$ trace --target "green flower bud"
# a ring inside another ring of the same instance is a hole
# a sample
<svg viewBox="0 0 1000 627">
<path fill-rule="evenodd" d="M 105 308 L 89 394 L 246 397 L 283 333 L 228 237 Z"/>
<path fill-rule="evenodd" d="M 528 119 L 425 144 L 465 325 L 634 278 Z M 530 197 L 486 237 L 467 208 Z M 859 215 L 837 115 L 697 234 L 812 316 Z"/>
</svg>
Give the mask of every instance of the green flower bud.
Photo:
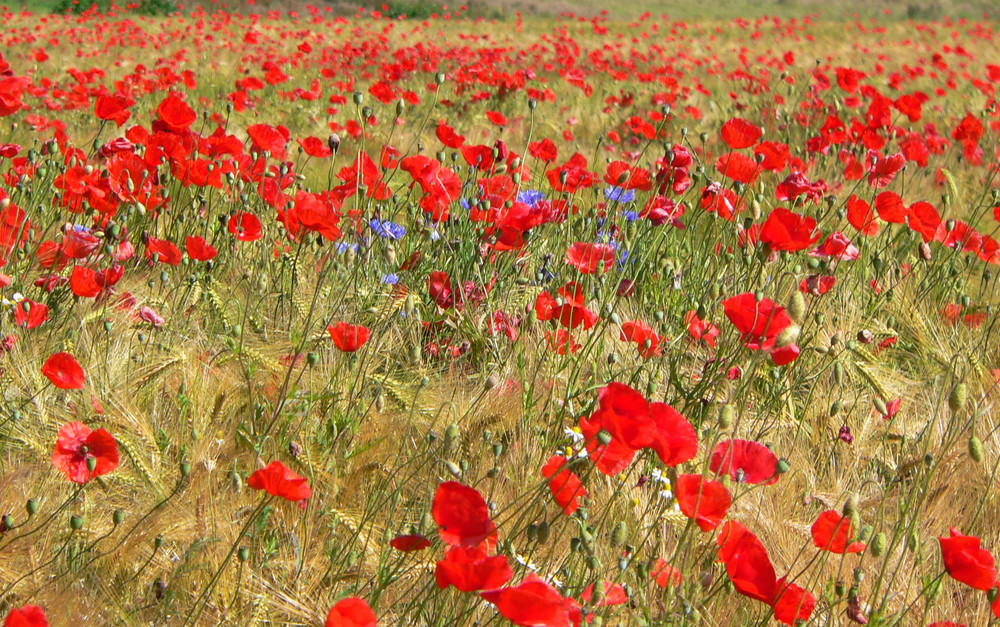
<svg viewBox="0 0 1000 627">
<path fill-rule="evenodd" d="M 984 450 L 982 441 L 976 436 L 974 435 L 969 438 L 968 445 L 969 456 L 974 462 L 979 463 L 983 462 Z"/>
<path fill-rule="evenodd" d="M 70 519 L 70 526 L 73 531 L 78 531 L 83 527 L 85 520 L 84 516 L 80 515 L 73 515 Z"/>
<path fill-rule="evenodd" d="M 967 389 L 965 383 L 958 383 L 952 390 L 949 396 L 948 401 L 949 408 L 954 412 L 959 412 L 964 408 L 967 398 Z"/>
</svg>

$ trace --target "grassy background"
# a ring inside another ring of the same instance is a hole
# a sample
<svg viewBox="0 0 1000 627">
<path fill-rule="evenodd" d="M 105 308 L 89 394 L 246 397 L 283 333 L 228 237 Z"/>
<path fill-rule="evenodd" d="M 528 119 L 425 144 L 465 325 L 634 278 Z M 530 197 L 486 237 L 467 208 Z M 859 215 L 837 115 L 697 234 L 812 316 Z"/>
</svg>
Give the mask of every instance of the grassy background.
<svg viewBox="0 0 1000 627">
<path fill-rule="evenodd" d="M 245 12 L 258 12 L 264 10 L 303 10 L 307 5 L 330 6 L 343 13 L 352 13 L 357 6 L 380 10 L 385 6 L 392 15 L 404 14 L 414 18 L 424 18 L 443 9 L 454 10 L 464 4 L 471 15 L 513 20 L 519 10 L 524 15 L 554 16 L 569 12 L 584 16 L 596 16 L 606 9 L 609 19 L 634 19 L 648 12 L 658 16 L 664 14 L 678 20 L 711 20 L 754 19 L 774 16 L 784 18 L 812 16 L 835 21 L 860 19 L 899 20 L 919 20 L 1000 18 L 1000 10 L 995 2 L 988 0 L 887 0 L 875 3 L 852 0 L 720 0 L 708 3 L 700 3 L 683 0 L 638 0 L 611 2 L 604 0 L 475 0 L 444 2 L 429 0 L 363 0 L 359 2 L 288 2 L 284 0 L 258 0 L 252 5 L 245 0 L 224 0 L 218 3 L 196 0 L 180 0 L 181 6 L 190 7 L 200 3 L 207 6 L 224 4 Z M 7 0 L 1 4 L 36 12 L 51 11 L 58 0 Z"/>
</svg>

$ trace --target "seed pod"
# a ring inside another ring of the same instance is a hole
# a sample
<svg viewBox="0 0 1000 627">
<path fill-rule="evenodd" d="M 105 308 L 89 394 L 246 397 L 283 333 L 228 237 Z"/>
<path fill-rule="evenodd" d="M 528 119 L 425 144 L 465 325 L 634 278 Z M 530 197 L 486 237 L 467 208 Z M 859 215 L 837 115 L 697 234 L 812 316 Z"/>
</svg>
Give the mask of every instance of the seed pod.
<svg viewBox="0 0 1000 627">
<path fill-rule="evenodd" d="M 241 547 L 238 551 L 237 556 L 240 562 L 246 562 L 249 557 L 249 550 L 245 547 Z"/>
<path fill-rule="evenodd" d="M 967 398 L 967 389 L 964 382 L 959 382 L 952 390 L 949 396 L 948 401 L 949 408 L 956 413 L 960 411 L 964 408 Z"/>
<path fill-rule="evenodd" d="M 832 403 L 830 410 L 830 417 L 836 416 L 840 412 L 841 406 L 841 401 L 838 399 Z"/>
<path fill-rule="evenodd" d="M 84 516 L 80 515 L 73 515 L 70 519 L 70 526 L 73 531 L 78 531 L 83 527 L 85 520 Z"/>
<path fill-rule="evenodd" d="M 873 531 L 873 527 L 870 525 L 865 525 L 860 531 L 856 538 L 857 541 L 863 542 L 867 542 L 871 538 Z"/>
<path fill-rule="evenodd" d="M 969 438 L 968 445 L 969 457 L 975 462 L 980 464 L 983 460 L 984 450 L 982 441 L 976 436 L 974 435 Z"/>
<path fill-rule="evenodd" d="M 33 516 L 38 510 L 39 506 L 37 500 L 33 499 L 28 499 L 25 505 L 26 511 L 29 517 Z"/>
<path fill-rule="evenodd" d="M 887 539 L 884 532 L 878 532 L 873 538 L 870 547 L 873 556 L 880 557 L 885 551 L 887 547 Z"/>
<path fill-rule="evenodd" d="M 112 518 L 113 523 L 116 527 L 124 521 L 125 515 L 124 511 L 119 509 L 115 509 L 113 513 Z"/>
<path fill-rule="evenodd" d="M 614 525 L 610 538 L 610 545 L 614 547 L 624 545 L 628 530 L 627 525 L 624 521 L 620 521 Z"/>
<path fill-rule="evenodd" d="M 843 380 L 844 372 L 843 365 L 839 361 L 834 364 L 833 373 L 833 381 L 835 385 L 839 387 L 843 384 Z"/>
<path fill-rule="evenodd" d="M 790 469 L 790 462 L 785 459 L 779 459 L 776 466 L 776 472 L 779 474 L 783 474 L 787 473 Z"/>
</svg>

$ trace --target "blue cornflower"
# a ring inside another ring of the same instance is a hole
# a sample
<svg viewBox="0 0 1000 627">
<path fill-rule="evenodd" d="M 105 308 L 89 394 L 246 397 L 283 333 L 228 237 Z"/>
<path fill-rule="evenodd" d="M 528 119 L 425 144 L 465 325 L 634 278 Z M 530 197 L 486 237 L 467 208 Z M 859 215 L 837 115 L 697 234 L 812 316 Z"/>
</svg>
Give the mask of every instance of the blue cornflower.
<svg viewBox="0 0 1000 627">
<path fill-rule="evenodd" d="M 624 189 L 616 186 L 606 187 L 603 193 L 608 200 L 616 202 L 625 203 L 633 201 L 635 197 L 635 192 L 631 189 Z"/>
<path fill-rule="evenodd" d="M 387 273 L 382 275 L 381 280 L 382 283 L 387 285 L 394 286 L 399 282 L 399 275 L 392 273 Z"/>
<path fill-rule="evenodd" d="M 537 190 L 524 190 L 517 193 L 517 201 L 529 206 L 529 207 L 533 207 L 540 201 L 545 199 L 545 195 L 544 192 Z"/>
<path fill-rule="evenodd" d="M 622 211 L 622 215 L 627 222 L 633 222 L 635 221 L 640 217 L 637 211 L 628 210 L 630 211 Z"/>
<path fill-rule="evenodd" d="M 369 223 L 372 230 L 381 237 L 394 240 L 398 240 L 405 236 L 406 232 L 405 227 L 388 220 L 381 221 L 373 218 Z"/>
<path fill-rule="evenodd" d="M 339 242 L 337 246 L 336 250 L 338 254 L 343 254 L 349 249 L 355 253 L 358 251 L 358 244 L 349 244 L 345 242 Z"/>
</svg>

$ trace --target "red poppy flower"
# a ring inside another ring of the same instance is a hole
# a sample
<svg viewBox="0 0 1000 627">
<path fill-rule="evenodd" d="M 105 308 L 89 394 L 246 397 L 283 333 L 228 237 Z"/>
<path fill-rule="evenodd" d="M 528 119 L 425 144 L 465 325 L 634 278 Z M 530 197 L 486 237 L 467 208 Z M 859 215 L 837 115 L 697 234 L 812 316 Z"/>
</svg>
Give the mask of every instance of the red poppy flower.
<svg viewBox="0 0 1000 627">
<path fill-rule="evenodd" d="M 994 559 L 991 553 L 981 547 L 981 541 L 979 537 L 962 535 L 957 528 L 951 527 L 949 537 L 938 537 L 945 569 L 952 578 L 975 589 L 987 591 L 992 588 L 997 580 L 997 572 Z"/>
<path fill-rule="evenodd" d="M 377 617 L 365 601 L 355 597 L 349 597 L 339 601 L 330 609 L 324 627 L 377 627 Z"/>
<path fill-rule="evenodd" d="M 733 480 L 746 483 L 771 485 L 777 482 L 780 476 L 777 471 L 778 458 L 765 446 L 756 442 L 739 439 L 721 441 L 715 447 L 710 463 L 710 470 L 717 474 L 728 474 Z"/>
<path fill-rule="evenodd" d="M 637 320 L 624 322 L 621 326 L 620 337 L 622 341 L 634 342 L 637 346 L 640 355 L 645 358 L 649 358 L 662 353 L 659 345 L 662 338 L 652 330 L 650 326 L 644 322 Z"/>
<path fill-rule="evenodd" d="M 586 497 L 587 493 L 578 476 L 566 467 L 567 459 L 559 455 L 552 455 L 542 469 L 542 475 L 548 479 L 550 489 L 554 497 L 566 515 L 572 515 L 578 508 L 580 499 Z"/>
<path fill-rule="evenodd" d="M 186 251 L 189 257 L 196 261 L 209 261 L 215 258 L 217 254 L 217 249 L 207 243 L 203 237 L 199 236 L 187 236 L 185 242 Z"/>
<path fill-rule="evenodd" d="M 570 333 L 565 329 L 557 329 L 554 331 L 546 331 L 544 336 L 549 349 L 559 355 L 574 354 L 582 348 L 582 344 L 576 342 Z"/>
<path fill-rule="evenodd" d="M 27 299 L 25 299 L 17 303 L 14 311 L 16 324 L 25 327 L 30 330 L 36 328 L 48 320 L 49 313 L 49 309 L 46 305 Z"/>
<path fill-rule="evenodd" d="M 390 545 L 397 550 L 403 552 L 408 552 L 421 551 L 429 547 L 432 543 L 422 535 L 416 534 L 398 536 L 390 541 Z"/>
<path fill-rule="evenodd" d="M 98 119 L 108 121 L 112 121 L 120 128 L 129 118 L 131 113 L 128 109 L 133 104 L 124 98 L 114 95 L 100 95 L 95 100 L 95 114 Z"/>
<path fill-rule="evenodd" d="M 717 528 L 726 515 L 731 504 L 731 494 L 721 482 L 706 480 L 700 475 L 693 474 L 678 475 L 675 487 L 675 496 L 682 513 L 689 518 L 693 518 L 698 526 L 703 531 L 709 531 Z"/>
<path fill-rule="evenodd" d="M 74 267 L 70 277 L 70 285 L 71 289 L 75 295 L 81 298 L 89 298 L 98 296 L 103 290 L 100 279 L 99 273 L 93 269 L 78 265 Z"/>
<path fill-rule="evenodd" d="M 456 133 L 453 128 L 442 120 L 438 125 L 436 129 L 436 137 L 447 147 L 453 149 L 457 149 L 461 148 L 465 141 L 465 137 Z"/>
<path fill-rule="evenodd" d="M 328 330 L 335 346 L 341 351 L 353 353 L 364 345 L 368 340 L 370 336 L 370 330 L 366 327 L 359 325 L 355 325 L 344 322 L 339 322 L 334 325 L 329 325 Z"/>
<path fill-rule="evenodd" d="M 230 233 L 234 235 L 239 241 L 251 242 L 260 239 L 263 235 L 261 222 L 254 214 L 240 211 L 229 218 L 227 227 Z"/>
<path fill-rule="evenodd" d="M 154 259 L 154 256 L 160 262 L 175 266 L 180 264 L 181 258 L 181 254 L 177 246 L 168 240 L 162 240 L 150 237 L 147 241 L 145 255 L 147 259 Z"/>
<path fill-rule="evenodd" d="M 608 270 L 615 261 L 615 250 L 610 245 L 601 243 L 596 244 L 590 243 L 576 242 L 570 246 L 566 254 L 566 262 L 584 274 L 593 274 L 599 271 L 603 272 Z"/>
<path fill-rule="evenodd" d="M 852 261 L 857 259 L 859 255 L 859 249 L 851 243 L 849 239 L 841 232 L 835 232 L 830 234 L 824 242 L 818 247 L 810 252 L 809 255 L 815 257 L 830 258 L 842 261 Z"/>
<path fill-rule="evenodd" d="M 624 161 L 614 161 L 608 164 L 606 172 L 604 176 L 604 181 L 610 185 L 627 190 L 635 190 L 648 191 L 652 189 L 652 184 L 650 172 L 643 168 L 636 167 Z"/>
<path fill-rule="evenodd" d="M 658 558 L 654 566 L 650 572 L 652 578 L 659 587 L 664 588 L 672 586 L 678 586 L 682 580 L 682 573 L 662 558 Z"/>
<path fill-rule="evenodd" d="M 875 189 L 886 187 L 894 179 L 896 175 L 904 166 L 907 158 L 901 153 L 896 153 L 888 156 L 883 156 L 875 154 L 870 154 L 868 158 L 868 184 Z"/>
<path fill-rule="evenodd" d="M 744 119 L 738 118 L 733 118 L 722 125 L 720 132 L 723 140 L 731 149 L 736 150 L 750 147 L 757 143 L 763 135 L 763 130 L 759 127 Z"/>
<path fill-rule="evenodd" d="M 264 490 L 273 495 L 295 502 L 310 498 L 311 490 L 306 478 L 299 476 L 279 461 L 273 461 L 264 468 L 258 470 L 248 477 L 247 485 L 253 490 Z"/>
<path fill-rule="evenodd" d="M 759 539 L 741 523 L 734 521 L 728 521 L 722 527 L 716 541 L 719 546 L 718 557 L 725 565 L 727 573 L 737 592 L 744 596 L 755 599 L 769 605 L 774 598 L 777 590 L 777 578 L 766 549 Z"/>
<path fill-rule="evenodd" d="M 489 509 L 483 496 L 475 489 L 456 482 L 446 482 L 439 485 L 432 503 L 431 513 L 437 525 L 442 541 L 453 546 L 475 546 L 496 535 L 496 526 L 490 518 Z"/>
<path fill-rule="evenodd" d="M 687 330 L 690 337 L 695 340 L 703 342 L 710 347 L 716 347 L 716 339 L 720 334 L 719 328 L 715 325 L 702 320 L 697 315 L 696 310 L 690 310 L 685 315 L 684 321 L 688 325 Z"/>
<path fill-rule="evenodd" d="M 852 194 L 848 199 L 846 203 L 847 215 L 848 222 L 857 230 L 862 234 L 868 236 L 873 236 L 877 234 L 879 227 L 875 213 L 866 201 Z"/>
<path fill-rule="evenodd" d="M 809 247 L 819 239 L 819 234 L 814 232 L 816 224 L 813 218 L 801 215 L 779 206 L 771 212 L 763 224 L 759 235 L 760 241 L 766 244 L 774 251 L 798 251 Z"/>
<path fill-rule="evenodd" d="M 900 224 L 905 224 L 908 214 L 907 208 L 898 194 L 892 192 L 886 191 L 878 194 L 874 200 L 874 208 L 877 212 L 879 217 L 886 222 Z"/>
<path fill-rule="evenodd" d="M 599 607 L 622 605 L 628 602 L 628 596 L 626 590 L 621 584 L 608 581 L 603 581 L 601 585 L 603 593 L 596 605 Z M 594 585 L 590 584 L 580 595 L 581 600 L 585 603 L 590 603 L 593 597 Z"/>
<path fill-rule="evenodd" d="M 774 348 L 776 338 L 791 324 L 791 320 L 784 308 L 767 298 L 757 301 L 754 294 L 748 292 L 729 299 L 723 302 L 724 310 L 727 317 L 742 335 L 742 340 L 751 350 L 763 350 L 768 351 Z"/>
<path fill-rule="evenodd" d="M 865 549 L 866 545 L 861 542 L 849 542 L 855 534 L 850 518 L 843 516 L 835 510 L 828 510 L 821 513 L 811 528 L 814 546 L 822 550 L 826 550 L 836 554 L 853 553 L 859 553 Z"/>
<path fill-rule="evenodd" d="M 302 148 L 303 152 L 312 157 L 319 158 L 325 158 L 329 157 L 333 154 L 331 149 L 329 143 L 322 140 L 314 136 L 310 136 L 296 140 Z"/>
<path fill-rule="evenodd" d="M 461 546 L 448 549 L 443 560 L 437 562 L 435 577 L 438 586 L 441 590 L 453 585 L 464 593 L 482 590 L 494 590 L 506 584 L 514 574 L 506 557 L 502 555 L 490 556 L 479 546 Z"/>
<path fill-rule="evenodd" d="M 498 112 L 492 111 L 487 111 L 486 115 L 490 121 L 494 124 L 498 126 L 504 126 L 508 124 L 508 120 L 506 116 Z"/>
<path fill-rule="evenodd" d="M 567 627 L 580 624 L 582 617 L 578 604 L 573 600 L 568 598 L 564 599 L 554 588 L 531 572 L 520 585 L 480 593 L 481 597 L 496 606 L 498 612 L 516 625 L 527 627 Z"/>
<path fill-rule="evenodd" d="M 740 153 L 727 153 L 717 159 L 715 166 L 722 175 L 735 181 L 749 185 L 756 181 L 762 169 L 752 158 Z"/>
<path fill-rule="evenodd" d="M 108 474 L 116 468 L 119 462 L 118 448 L 115 439 L 104 429 L 93 430 L 79 422 L 73 422 L 65 425 L 60 429 L 52 457 L 53 466 L 74 483 L 83 484 L 96 477 Z M 88 470 L 88 459 L 92 459 L 96 462 L 93 471 Z"/>
<path fill-rule="evenodd" d="M 786 583 L 785 577 L 777 581 L 775 597 L 771 603 L 774 613 L 775 619 L 786 625 L 794 625 L 801 621 L 808 621 L 816 605 L 815 599 L 810 593 L 794 583 Z"/>
<path fill-rule="evenodd" d="M 820 296 L 828 292 L 836 283 L 836 278 L 832 276 L 811 275 L 801 281 L 799 288 L 801 292 L 810 294 L 814 296 Z"/>
<path fill-rule="evenodd" d="M 25 605 L 20 608 L 12 610 L 7 616 L 4 621 L 4 627 L 48 627 L 49 624 L 42 608 L 32 605 Z"/>
<path fill-rule="evenodd" d="M 670 405 L 663 403 L 651 403 L 649 407 L 650 414 L 655 428 L 652 441 L 649 446 L 657 455 L 663 464 L 669 467 L 673 467 L 693 459 L 697 453 L 697 434 L 691 423 L 681 414 Z"/>
<path fill-rule="evenodd" d="M 159 119 L 169 131 L 177 133 L 186 131 L 197 119 L 196 112 L 178 96 L 172 93 L 165 98 L 158 106 L 157 111 Z"/>
<path fill-rule="evenodd" d="M 74 357 L 70 353 L 60 352 L 50 356 L 43 365 L 41 371 L 58 389 L 82 389 L 85 384 L 85 372 Z"/>
<path fill-rule="evenodd" d="M 598 436 L 602 429 L 601 420 L 597 418 L 592 420 L 585 416 L 580 418 L 579 424 L 581 432 L 584 437 L 589 458 L 593 461 L 599 471 L 609 476 L 614 476 L 626 469 L 631 464 L 637 450 L 613 438 L 605 445 L 598 440 Z"/>
</svg>

